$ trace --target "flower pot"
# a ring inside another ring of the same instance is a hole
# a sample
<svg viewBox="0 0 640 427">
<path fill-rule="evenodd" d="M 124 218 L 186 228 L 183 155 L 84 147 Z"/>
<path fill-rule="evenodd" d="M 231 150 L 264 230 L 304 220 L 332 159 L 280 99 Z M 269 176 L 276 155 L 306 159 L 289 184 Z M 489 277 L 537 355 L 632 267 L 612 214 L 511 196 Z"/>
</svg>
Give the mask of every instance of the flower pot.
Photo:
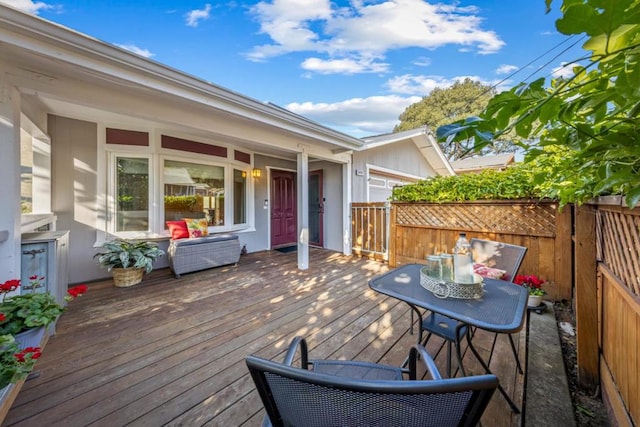
<svg viewBox="0 0 640 427">
<path fill-rule="evenodd" d="M 35 327 L 19 333 L 15 335 L 15 339 L 17 344 L 20 349 L 24 349 L 28 347 L 40 347 L 44 337 L 47 328 L 43 326 L 39 327 Z"/>
<path fill-rule="evenodd" d="M 143 278 L 144 269 L 140 268 L 113 268 L 112 270 L 114 285 L 117 287 L 125 287 L 132 286 L 141 282 Z"/>
<path fill-rule="evenodd" d="M 528 298 L 528 306 L 531 307 L 539 307 L 542 303 L 542 296 L 540 295 L 529 295 Z"/>
</svg>

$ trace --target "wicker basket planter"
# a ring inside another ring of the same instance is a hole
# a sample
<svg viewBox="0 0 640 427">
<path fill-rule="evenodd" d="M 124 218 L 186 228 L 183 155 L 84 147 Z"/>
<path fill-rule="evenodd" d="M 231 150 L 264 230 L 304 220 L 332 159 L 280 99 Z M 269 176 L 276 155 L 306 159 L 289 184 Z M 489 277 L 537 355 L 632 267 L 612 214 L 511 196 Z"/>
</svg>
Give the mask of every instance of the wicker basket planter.
<svg viewBox="0 0 640 427">
<path fill-rule="evenodd" d="M 141 282 L 143 278 L 143 275 L 145 270 L 141 268 L 134 268 L 113 268 L 112 270 L 114 285 L 117 287 L 127 287 L 135 285 Z"/>
</svg>

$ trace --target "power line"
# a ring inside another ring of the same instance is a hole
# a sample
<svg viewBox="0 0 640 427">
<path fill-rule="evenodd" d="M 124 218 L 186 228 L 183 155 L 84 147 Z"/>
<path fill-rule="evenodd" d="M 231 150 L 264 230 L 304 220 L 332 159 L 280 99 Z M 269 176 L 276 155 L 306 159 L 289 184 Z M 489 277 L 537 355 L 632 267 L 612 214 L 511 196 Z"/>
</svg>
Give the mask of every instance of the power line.
<svg viewBox="0 0 640 427">
<path fill-rule="evenodd" d="M 519 73 L 537 61 L 571 40 L 578 36 L 572 35 L 547 50 L 526 64 L 520 67 L 516 70 L 495 84 L 491 86 L 472 101 L 470 102 L 472 103 L 487 93 L 493 90 L 501 84 L 508 80 L 512 77 Z M 525 81 L 534 75 L 551 62 L 583 40 L 585 36 L 583 36 L 568 47 L 555 56 L 549 61 L 542 66 L 526 77 L 523 81 Z"/>
</svg>

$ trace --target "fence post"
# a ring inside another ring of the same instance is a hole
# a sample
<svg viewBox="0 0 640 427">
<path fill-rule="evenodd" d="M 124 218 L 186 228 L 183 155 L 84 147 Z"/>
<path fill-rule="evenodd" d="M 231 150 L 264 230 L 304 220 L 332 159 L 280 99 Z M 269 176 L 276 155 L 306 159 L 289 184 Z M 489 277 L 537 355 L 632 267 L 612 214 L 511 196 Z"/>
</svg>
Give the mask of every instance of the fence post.
<svg viewBox="0 0 640 427">
<path fill-rule="evenodd" d="M 567 260 L 567 255 L 572 253 L 572 222 L 573 218 L 572 211 L 572 205 L 566 205 L 562 210 L 557 212 L 554 244 L 555 246 L 555 264 L 554 268 L 556 289 L 551 290 L 555 294 L 553 300 L 563 300 L 571 301 L 572 297 L 573 281 L 573 264 Z"/>
<path fill-rule="evenodd" d="M 577 352 L 578 380 L 581 386 L 594 390 L 599 384 L 599 353 L 598 330 L 597 271 L 596 246 L 596 208 L 592 205 L 576 206 L 575 213 L 575 275 L 576 334 Z"/>
<path fill-rule="evenodd" d="M 388 237 L 388 243 L 389 265 L 390 267 L 394 268 L 397 266 L 396 263 L 396 223 L 397 207 L 393 204 L 391 204 L 389 210 L 390 208 L 389 222 L 390 220 L 390 231 Z"/>
</svg>

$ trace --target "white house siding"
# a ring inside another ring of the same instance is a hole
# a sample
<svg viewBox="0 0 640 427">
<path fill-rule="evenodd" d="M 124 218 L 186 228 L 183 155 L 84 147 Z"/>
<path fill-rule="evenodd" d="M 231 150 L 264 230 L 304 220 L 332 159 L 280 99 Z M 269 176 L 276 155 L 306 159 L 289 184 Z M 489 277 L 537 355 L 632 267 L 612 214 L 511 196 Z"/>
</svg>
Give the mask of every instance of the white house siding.
<svg viewBox="0 0 640 427">
<path fill-rule="evenodd" d="M 375 178 L 375 168 L 379 167 L 386 174 L 378 174 L 387 176 L 391 174 L 400 176 L 404 175 L 412 179 L 432 177 L 437 174 L 417 147 L 412 141 L 402 141 L 353 153 L 353 202 L 362 202 L 373 201 L 367 199 L 367 188 L 372 172 Z M 380 188 L 374 191 L 379 199 L 382 193 Z M 362 170 L 362 176 L 358 172 Z M 388 189 L 389 195 L 392 190 Z"/>
<path fill-rule="evenodd" d="M 96 123 L 50 115 L 48 122 L 48 132 L 52 141 L 52 181 L 53 185 L 52 210 L 57 214 L 57 230 L 69 230 L 69 256 L 70 262 L 69 283 L 77 283 L 88 280 L 109 276 L 110 274 L 96 264 L 93 259 L 98 219 L 105 214 L 98 211 L 99 202 L 96 198 L 99 193 L 97 182 L 97 137 L 98 127 Z"/>
</svg>

